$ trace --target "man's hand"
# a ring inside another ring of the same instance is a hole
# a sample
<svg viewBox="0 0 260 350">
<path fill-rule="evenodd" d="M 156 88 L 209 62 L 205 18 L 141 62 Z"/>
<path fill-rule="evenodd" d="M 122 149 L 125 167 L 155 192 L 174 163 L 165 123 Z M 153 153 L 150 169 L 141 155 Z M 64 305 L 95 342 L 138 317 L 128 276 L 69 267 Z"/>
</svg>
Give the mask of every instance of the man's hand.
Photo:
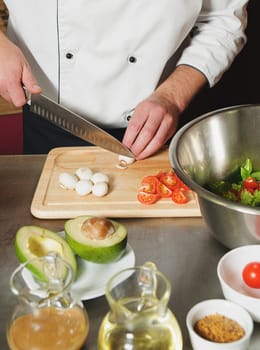
<svg viewBox="0 0 260 350">
<path fill-rule="evenodd" d="M 158 151 L 168 140 L 174 133 L 177 127 L 177 123 L 179 114 L 178 108 L 171 105 L 164 100 L 152 95 L 152 96 L 138 105 L 135 110 L 130 120 L 124 137 L 123 142 L 135 155 L 137 159 L 143 159 L 148 157 Z"/>
<path fill-rule="evenodd" d="M 13 104 L 14 106 L 19 107 L 23 106 L 26 102 L 26 98 L 24 93 L 23 86 L 31 93 L 40 93 L 41 89 L 38 84 L 31 71 L 30 67 L 23 54 L 21 50 L 15 45 L 1 32 L 0 35 L 0 95 L 7 101 Z"/>
<path fill-rule="evenodd" d="M 183 65 L 177 67 L 173 73 L 160 85 L 150 97 L 138 104 L 130 120 L 123 139 L 123 143 L 134 153 L 137 159 L 143 159 L 149 157 L 160 149 L 173 135 L 177 128 L 179 116 L 186 109 L 193 98 L 207 82 L 205 76 L 193 67 Z"/>
</svg>

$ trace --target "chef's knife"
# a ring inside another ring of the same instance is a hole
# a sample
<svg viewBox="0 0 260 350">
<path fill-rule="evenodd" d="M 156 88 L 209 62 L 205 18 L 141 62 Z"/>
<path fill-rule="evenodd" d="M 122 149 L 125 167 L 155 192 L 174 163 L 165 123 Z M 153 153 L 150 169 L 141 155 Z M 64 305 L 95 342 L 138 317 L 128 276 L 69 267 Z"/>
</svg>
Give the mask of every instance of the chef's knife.
<svg viewBox="0 0 260 350">
<path fill-rule="evenodd" d="M 89 121 L 77 114 L 64 107 L 42 94 L 28 94 L 28 90 L 25 90 L 27 101 L 31 111 L 39 115 L 50 122 L 60 127 L 78 137 L 94 145 L 99 146 L 114 153 L 134 158 L 133 153 L 117 139 L 105 131 Z"/>
</svg>

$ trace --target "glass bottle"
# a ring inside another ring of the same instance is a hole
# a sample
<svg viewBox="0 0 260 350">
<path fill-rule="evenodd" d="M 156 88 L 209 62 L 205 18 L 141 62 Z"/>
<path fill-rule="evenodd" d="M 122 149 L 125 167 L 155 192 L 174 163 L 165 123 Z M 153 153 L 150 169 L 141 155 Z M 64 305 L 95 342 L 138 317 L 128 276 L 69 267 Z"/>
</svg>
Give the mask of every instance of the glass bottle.
<svg viewBox="0 0 260 350">
<path fill-rule="evenodd" d="M 13 273 L 10 280 L 11 291 L 17 296 L 18 300 L 14 308 L 11 316 L 7 324 L 7 340 L 11 350 L 27 350 L 31 349 L 44 350 L 79 350 L 82 346 L 87 338 L 89 327 L 88 317 L 85 309 L 82 303 L 72 299 L 70 292 L 70 287 L 74 279 L 73 268 L 57 254 L 49 254 L 49 255 L 32 260 L 20 265 Z"/>
<path fill-rule="evenodd" d="M 147 263 L 141 266 L 125 269 L 114 275 L 108 282 L 106 288 L 106 297 L 110 306 L 110 310 L 102 321 L 99 331 L 98 340 L 98 350 L 181 350 L 183 345 L 181 330 L 177 321 L 173 313 L 168 309 L 168 303 L 171 291 L 171 287 L 169 281 L 162 273 L 158 271 L 153 263 Z"/>
</svg>

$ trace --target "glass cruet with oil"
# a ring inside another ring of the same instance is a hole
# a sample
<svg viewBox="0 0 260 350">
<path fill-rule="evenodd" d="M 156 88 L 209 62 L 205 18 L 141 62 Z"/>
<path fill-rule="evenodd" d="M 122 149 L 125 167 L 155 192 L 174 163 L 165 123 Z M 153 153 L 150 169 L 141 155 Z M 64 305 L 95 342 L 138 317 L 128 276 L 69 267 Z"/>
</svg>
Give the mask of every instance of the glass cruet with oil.
<svg viewBox="0 0 260 350">
<path fill-rule="evenodd" d="M 13 311 L 7 326 L 7 340 L 11 350 L 27 350 L 31 349 L 44 350 L 79 350 L 85 342 L 88 334 L 89 326 L 88 315 L 82 303 L 73 299 L 70 293 L 70 288 L 74 279 L 74 275 L 72 267 L 58 255 L 50 253 L 49 255 L 31 260 L 20 265 L 13 273 L 10 279 L 10 284 L 11 290 L 17 297 L 18 301 L 14 307 Z"/>
<path fill-rule="evenodd" d="M 181 350 L 183 346 L 182 335 L 179 325 L 174 315 L 168 307 L 168 303 L 171 292 L 171 286 L 166 276 L 159 272 L 153 263 L 147 262 L 142 266 L 138 266 L 120 271 L 109 280 L 106 286 L 106 296 L 110 309 L 104 318 L 99 329 L 98 340 L 98 350 Z"/>
</svg>

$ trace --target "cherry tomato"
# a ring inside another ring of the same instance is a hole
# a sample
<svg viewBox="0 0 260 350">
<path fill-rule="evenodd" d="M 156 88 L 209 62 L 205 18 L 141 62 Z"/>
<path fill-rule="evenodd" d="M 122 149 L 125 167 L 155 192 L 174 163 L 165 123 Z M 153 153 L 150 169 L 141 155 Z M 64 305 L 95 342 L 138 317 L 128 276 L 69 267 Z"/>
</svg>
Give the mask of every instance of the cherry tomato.
<svg viewBox="0 0 260 350">
<path fill-rule="evenodd" d="M 161 172 L 157 173 L 156 177 L 160 180 L 161 176 L 163 176 L 167 174 L 165 171 L 159 171 Z"/>
<path fill-rule="evenodd" d="M 170 198 L 172 195 L 172 190 L 170 189 L 164 184 L 160 182 L 159 182 L 157 186 L 157 194 L 162 198 Z"/>
<path fill-rule="evenodd" d="M 175 203 L 180 204 L 184 204 L 188 202 L 188 198 L 185 194 L 185 191 L 183 189 L 179 188 L 175 189 L 172 193 L 172 199 Z"/>
<path fill-rule="evenodd" d="M 141 188 L 143 192 L 145 192 L 155 194 L 157 191 L 157 186 L 159 182 L 158 178 L 155 176 L 147 176 L 143 178 L 142 183 L 141 181 L 142 186 Z"/>
<path fill-rule="evenodd" d="M 187 192 L 188 192 L 192 190 L 183 182 L 179 179 L 179 187 Z"/>
<path fill-rule="evenodd" d="M 244 268 L 242 272 L 242 276 L 244 281 L 249 287 L 254 288 L 260 288 L 260 262 L 255 261 L 247 264 Z"/>
<path fill-rule="evenodd" d="M 151 204 L 156 203 L 159 199 L 164 198 L 171 198 L 176 203 L 181 204 L 188 203 L 189 199 L 186 194 L 187 192 L 191 191 L 177 176 L 174 171 L 170 170 L 171 171 L 161 171 L 155 175 L 149 175 L 144 177 L 141 182 L 141 186 L 139 189 L 137 197 L 140 202 L 144 204 Z"/>
<path fill-rule="evenodd" d="M 178 187 L 179 183 L 179 179 L 175 173 L 171 172 L 171 173 L 164 174 L 160 176 L 160 181 L 164 184 L 170 189 L 173 190 L 177 187 Z"/>
<path fill-rule="evenodd" d="M 156 192 L 156 186 L 155 186 L 152 184 L 144 184 L 140 187 L 140 191 L 145 192 L 151 194 L 155 194 Z"/>
<path fill-rule="evenodd" d="M 155 194 L 144 192 L 140 190 L 138 193 L 137 197 L 140 203 L 145 204 L 149 204 L 147 205 L 154 204 L 159 198 L 160 197 L 156 194 Z"/>
<path fill-rule="evenodd" d="M 243 186 L 247 189 L 252 189 L 254 190 L 258 188 L 258 183 L 256 179 L 252 177 L 248 177 L 247 179 L 243 181 Z"/>
<path fill-rule="evenodd" d="M 149 176 L 145 176 L 142 180 L 142 184 L 145 183 L 158 183 L 158 179 L 157 176 L 153 175 L 147 175 Z"/>
</svg>

